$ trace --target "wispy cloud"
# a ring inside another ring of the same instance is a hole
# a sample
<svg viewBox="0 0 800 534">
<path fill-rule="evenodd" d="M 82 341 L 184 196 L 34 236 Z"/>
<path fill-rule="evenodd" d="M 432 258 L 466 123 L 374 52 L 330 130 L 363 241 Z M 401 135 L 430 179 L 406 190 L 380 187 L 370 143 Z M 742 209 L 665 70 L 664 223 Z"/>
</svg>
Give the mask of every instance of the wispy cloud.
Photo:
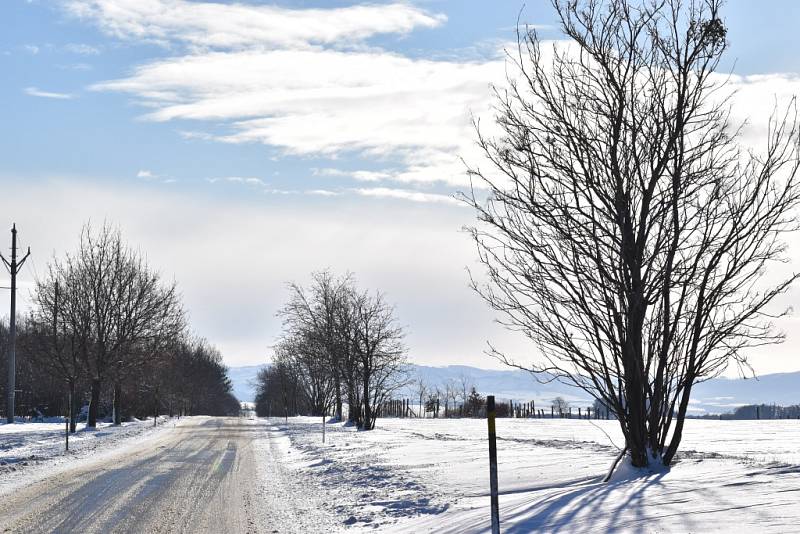
<svg viewBox="0 0 800 534">
<path fill-rule="evenodd" d="M 315 44 L 355 44 L 377 34 L 405 34 L 417 28 L 434 28 L 446 21 L 445 15 L 431 13 L 407 3 L 353 6 L 327 9 L 292 9 L 271 5 L 229 4 L 175 0 L 68 0 L 65 5 L 68 12 L 75 16 L 91 21 L 106 33 L 122 39 L 153 41 L 166 44 L 176 41 L 201 49 L 213 48 L 236 49 L 300 47 L 309 47 Z"/>
<path fill-rule="evenodd" d="M 126 93 L 148 108 L 146 119 L 157 121 L 190 120 L 215 122 L 214 132 L 182 132 L 183 137 L 228 143 L 259 143 L 275 147 L 285 154 L 335 158 L 346 155 L 385 161 L 391 172 L 360 170 L 349 173 L 349 178 L 359 181 L 441 182 L 462 185 L 468 184 L 458 156 L 474 151 L 471 113 L 482 114 L 489 110 L 490 82 L 504 77 L 500 44 L 495 58 L 436 60 L 412 58 L 372 46 L 368 39 L 377 35 L 404 35 L 415 30 L 441 27 L 447 17 L 404 2 L 331 8 L 302 9 L 239 3 L 188 2 L 184 0 L 70 0 L 65 3 L 68 12 L 99 27 L 106 34 L 130 41 L 157 41 L 178 54 L 139 65 L 126 77 L 93 85 L 94 90 Z"/>
<path fill-rule="evenodd" d="M 58 99 L 62 99 L 62 100 L 74 98 L 74 95 L 67 93 L 63 93 L 48 91 L 41 90 L 36 87 L 31 86 L 24 89 L 25 94 L 31 96 L 43 98 Z"/>
<path fill-rule="evenodd" d="M 59 68 L 63 70 L 82 71 L 87 71 L 92 70 L 92 65 L 85 63 L 74 63 L 68 64 L 59 65 Z"/>
<path fill-rule="evenodd" d="M 37 55 L 40 51 L 40 48 L 36 45 L 28 44 L 24 44 L 22 48 L 27 52 L 33 55 Z"/>
<path fill-rule="evenodd" d="M 322 176 L 341 177 L 352 178 L 359 181 L 375 182 L 379 181 L 388 180 L 392 178 L 394 174 L 388 171 L 372 171 L 364 170 L 348 171 L 335 168 L 312 168 L 311 171 L 316 176 Z"/>
<path fill-rule="evenodd" d="M 177 179 L 173 178 L 173 177 L 157 174 L 149 170 L 144 169 L 137 172 L 136 177 L 147 182 L 166 184 L 176 183 Z"/>
<path fill-rule="evenodd" d="M 427 193 L 404 189 L 385 188 L 381 187 L 377 188 L 361 188 L 353 190 L 359 195 L 372 197 L 391 198 L 424 203 L 440 203 L 452 205 L 465 206 L 465 204 L 452 196 L 439 194 Z"/>
<path fill-rule="evenodd" d="M 71 53 L 83 55 L 99 55 L 101 51 L 99 48 L 94 46 L 83 43 L 70 43 L 64 46 L 64 50 Z"/>
<path fill-rule="evenodd" d="M 326 196 L 337 196 L 341 193 L 333 191 L 321 189 L 314 189 L 310 190 L 304 191 L 304 193 L 309 195 Z"/>
<path fill-rule="evenodd" d="M 265 187 L 267 184 L 260 178 L 252 177 L 228 176 L 226 177 L 221 177 L 209 178 L 206 180 L 210 183 L 224 182 L 245 184 L 253 186 L 260 186 Z"/>
<path fill-rule="evenodd" d="M 255 188 L 260 192 L 264 194 L 275 195 L 302 195 L 325 196 L 339 196 L 339 192 L 323 189 L 297 190 L 276 188 L 272 187 L 262 179 L 254 177 L 248 177 L 231 176 L 227 177 L 221 177 L 207 178 L 206 181 L 211 184 L 226 183 L 245 185 Z"/>
<path fill-rule="evenodd" d="M 391 178 L 402 182 L 437 181 L 461 185 L 468 183 L 458 156 L 474 150 L 470 112 L 487 112 L 490 100 L 488 82 L 502 77 L 502 62 L 465 63 L 417 60 L 379 51 L 353 52 L 323 49 L 193 54 L 154 62 L 137 68 L 131 77 L 93 85 L 93 90 L 127 92 L 154 109 L 145 118 L 157 121 L 186 120 L 216 121 L 229 129 L 228 133 L 189 135 L 230 143 L 260 143 L 277 147 L 290 154 L 332 157 L 347 153 L 397 162 L 398 171 Z M 357 180 L 374 181 L 390 177 L 373 171 L 358 171 L 351 176 Z"/>
</svg>

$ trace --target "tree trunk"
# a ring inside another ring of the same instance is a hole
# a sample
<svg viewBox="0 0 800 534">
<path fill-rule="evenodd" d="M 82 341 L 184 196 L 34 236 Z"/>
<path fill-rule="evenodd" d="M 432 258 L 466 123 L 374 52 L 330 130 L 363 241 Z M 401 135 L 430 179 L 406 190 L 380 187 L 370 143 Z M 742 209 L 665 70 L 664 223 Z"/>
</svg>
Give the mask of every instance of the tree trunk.
<svg viewBox="0 0 800 534">
<path fill-rule="evenodd" d="M 342 421 L 342 407 L 343 407 L 341 382 L 340 373 L 337 371 L 335 374 L 335 417 L 337 421 Z"/>
<path fill-rule="evenodd" d="M 69 396 L 70 400 L 69 413 L 68 415 L 69 419 L 69 433 L 76 433 L 76 409 L 77 401 L 75 391 L 76 388 L 74 379 L 69 381 Z"/>
<path fill-rule="evenodd" d="M 153 402 L 153 409 L 154 423 L 153 427 L 157 425 L 158 409 L 158 396 L 157 389 L 155 393 L 154 391 Z"/>
<path fill-rule="evenodd" d="M 670 465 L 673 459 L 682 438 L 682 433 L 684 425 L 686 412 L 688 408 L 691 390 L 691 386 L 689 385 L 684 389 L 678 411 L 678 414 L 671 441 L 666 451 L 663 456 L 662 461 L 666 466 Z M 691 380 L 694 380 L 694 376 L 690 376 Z"/>
<path fill-rule="evenodd" d="M 122 393 L 121 386 L 119 382 L 115 382 L 113 388 L 113 426 L 120 426 L 122 417 L 121 414 L 121 397 Z"/>
<path fill-rule="evenodd" d="M 355 391 L 356 387 L 354 384 L 348 384 L 348 422 L 358 424 L 359 420 L 358 413 L 359 413 L 358 406 L 359 403 L 356 400 L 356 395 Z"/>
<path fill-rule="evenodd" d="M 365 374 L 363 382 L 363 404 L 364 412 L 362 424 L 362 430 L 372 430 L 374 427 L 374 419 L 370 405 L 369 388 L 369 376 Z"/>
<path fill-rule="evenodd" d="M 86 428 L 96 428 L 97 424 L 97 420 L 101 387 L 101 382 L 99 378 L 93 378 L 91 381 L 91 396 L 88 413 Z"/>
</svg>

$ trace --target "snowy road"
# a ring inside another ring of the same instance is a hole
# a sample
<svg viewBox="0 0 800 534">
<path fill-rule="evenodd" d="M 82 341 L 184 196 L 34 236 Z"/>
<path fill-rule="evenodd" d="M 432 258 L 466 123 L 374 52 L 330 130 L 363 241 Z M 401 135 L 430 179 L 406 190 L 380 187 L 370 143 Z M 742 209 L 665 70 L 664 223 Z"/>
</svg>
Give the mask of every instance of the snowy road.
<svg viewBox="0 0 800 534">
<path fill-rule="evenodd" d="M 195 532 L 220 533 L 329 531 L 325 517 L 319 517 L 317 503 L 309 496 L 291 499 L 303 489 L 292 487 L 294 479 L 284 474 L 279 456 L 281 451 L 270 429 L 253 420 L 232 418 L 207 418 L 188 421 L 171 431 L 144 442 L 135 448 L 60 473 L 30 485 L 0 500 L 0 532 L 79 532 L 83 533 L 118 532 Z"/>
</svg>

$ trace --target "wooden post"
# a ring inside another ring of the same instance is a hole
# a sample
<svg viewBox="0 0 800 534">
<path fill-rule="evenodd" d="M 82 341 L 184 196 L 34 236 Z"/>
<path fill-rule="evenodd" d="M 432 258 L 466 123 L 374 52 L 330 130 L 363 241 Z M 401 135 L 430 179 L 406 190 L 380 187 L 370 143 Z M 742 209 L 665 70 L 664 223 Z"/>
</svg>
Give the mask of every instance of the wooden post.
<svg viewBox="0 0 800 534">
<path fill-rule="evenodd" d="M 323 413 L 322 420 L 322 441 L 323 445 L 325 443 L 326 429 L 326 415 L 327 414 Z"/>
<path fill-rule="evenodd" d="M 500 534 L 498 490 L 497 467 L 496 432 L 495 425 L 496 410 L 495 409 L 495 399 L 493 395 L 489 395 L 487 399 L 488 434 L 489 440 L 490 474 L 491 517 L 491 528 L 492 534 Z"/>
</svg>

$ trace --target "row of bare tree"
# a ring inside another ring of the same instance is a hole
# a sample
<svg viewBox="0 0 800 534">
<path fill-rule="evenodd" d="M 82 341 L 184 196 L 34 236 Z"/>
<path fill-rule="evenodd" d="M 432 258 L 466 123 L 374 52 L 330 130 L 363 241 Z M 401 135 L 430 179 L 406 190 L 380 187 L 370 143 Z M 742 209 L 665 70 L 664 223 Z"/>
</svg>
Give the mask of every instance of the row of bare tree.
<svg viewBox="0 0 800 534">
<path fill-rule="evenodd" d="M 22 394 L 30 410 L 37 407 L 44 412 L 60 411 L 65 397 L 73 400 L 68 407 L 73 432 L 75 428 L 77 409 L 88 396 L 87 426 L 94 428 L 110 393 L 114 424 L 120 424 L 124 415 L 145 414 L 162 412 L 220 414 L 238 411 L 238 403 L 231 393 L 231 385 L 217 350 L 189 334 L 183 305 L 175 283 L 166 281 L 149 266 L 143 254 L 127 245 L 119 230 L 107 224 L 96 230 L 87 224 L 82 231 L 79 247 L 75 252 L 52 260 L 45 275 L 37 281 L 33 294 L 33 309 L 28 317 L 22 318 L 18 340 Z"/>
<path fill-rule="evenodd" d="M 391 394 L 406 383 L 406 353 L 402 341 L 405 333 L 396 320 L 393 307 L 387 303 L 383 294 L 359 289 L 351 275 L 336 277 L 328 272 L 313 273 L 311 287 L 305 288 L 297 284 L 290 284 L 291 298 L 278 314 L 283 319 L 283 336 L 276 346 L 272 365 L 262 370 L 258 377 L 257 412 L 261 415 L 290 415 L 303 414 L 321 416 L 332 412 L 341 421 L 346 406 L 348 421 L 367 431 L 374 428 L 378 406 L 388 399 Z"/>
</svg>

